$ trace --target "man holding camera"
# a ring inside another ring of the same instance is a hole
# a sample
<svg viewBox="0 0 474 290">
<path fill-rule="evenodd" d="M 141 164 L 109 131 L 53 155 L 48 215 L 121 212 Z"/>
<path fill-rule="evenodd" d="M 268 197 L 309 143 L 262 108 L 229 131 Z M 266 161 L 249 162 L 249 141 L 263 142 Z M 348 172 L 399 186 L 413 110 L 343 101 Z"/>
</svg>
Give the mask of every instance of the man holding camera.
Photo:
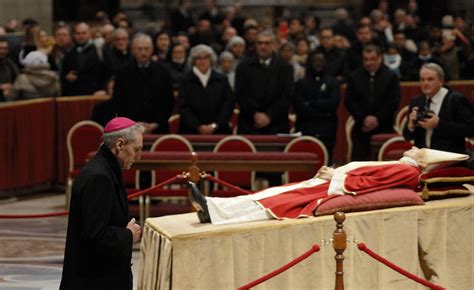
<svg viewBox="0 0 474 290">
<path fill-rule="evenodd" d="M 412 99 L 409 106 L 409 114 L 408 121 L 403 131 L 404 140 L 414 140 L 415 146 L 453 152 L 465 153 L 465 137 L 469 137 L 474 136 L 474 109 L 466 97 L 457 92 L 449 90 L 443 87 L 444 79 L 444 71 L 438 64 L 432 63 L 427 63 L 422 66 L 420 70 L 420 86 L 423 94 Z"/>
</svg>

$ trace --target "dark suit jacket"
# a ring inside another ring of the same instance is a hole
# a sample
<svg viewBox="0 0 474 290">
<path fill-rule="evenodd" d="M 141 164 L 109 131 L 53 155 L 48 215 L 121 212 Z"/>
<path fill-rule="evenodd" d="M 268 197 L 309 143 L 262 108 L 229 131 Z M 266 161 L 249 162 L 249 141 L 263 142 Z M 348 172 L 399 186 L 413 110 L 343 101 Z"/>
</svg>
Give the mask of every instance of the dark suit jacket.
<svg viewBox="0 0 474 290">
<path fill-rule="evenodd" d="M 293 71 L 290 65 L 274 55 L 268 68 L 259 63 L 257 56 L 243 61 L 239 64 L 236 71 L 235 90 L 236 99 L 240 107 L 240 113 L 238 123 L 238 130 L 240 134 L 269 134 L 286 133 L 289 131 L 288 114 L 289 107 L 293 90 Z M 257 130 L 254 126 L 254 114 L 257 112 L 263 112 L 269 115 L 271 122 L 268 126 Z"/>
<path fill-rule="evenodd" d="M 340 99 L 340 88 L 337 80 L 333 77 L 326 74 L 317 79 L 315 75 L 311 75 L 309 71 L 305 78 L 297 82 L 295 86 L 294 107 L 297 116 L 296 123 L 296 130 L 301 132 L 305 135 L 315 136 L 323 141 L 330 151 L 335 143 L 337 128 L 337 109 Z"/>
<path fill-rule="evenodd" d="M 147 68 L 142 69 L 138 67 L 136 61 L 133 61 L 117 72 L 112 101 L 116 112 L 118 116 L 125 117 L 138 121 L 149 122 L 155 122 L 160 125 L 153 133 L 168 133 L 168 120 L 172 112 L 174 105 L 174 98 L 172 94 L 172 83 L 170 75 L 162 64 L 151 62 Z"/>
<path fill-rule="evenodd" d="M 74 289 L 131 289 L 132 281 L 131 266 L 131 260 L 133 237 L 131 231 L 126 228 L 129 219 L 129 215 L 126 192 L 122 180 L 121 170 L 115 156 L 103 144 L 97 153 L 83 168 L 73 184 L 72 195 L 66 242 L 62 279 L 60 287 L 61 290 Z"/>
<path fill-rule="evenodd" d="M 94 44 L 91 44 L 84 49 L 81 53 L 77 53 L 76 46 L 68 50 L 64 57 L 62 65 L 60 78 L 62 87 L 62 95 L 66 96 L 89 95 L 94 93 L 94 92 L 105 88 L 107 73 L 106 68 L 104 64 L 97 54 L 97 50 Z M 77 72 L 77 80 L 73 82 L 66 81 L 66 75 L 73 70 Z"/>
<path fill-rule="evenodd" d="M 371 134 L 382 132 L 389 132 L 393 131 L 394 114 L 398 108 L 400 100 L 400 87 L 397 75 L 382 65 L 373 78 L 373 88 L 372 93 L 370 87 L 370 74 L 363 68 L 356 69 L 348 76 L 346 93 L 345 106 L 348 111 L 355 119 L 354 133 L 360 132 L 362 127 L 364 118 L 369 115 L 377 116 L 379 127 L 374 130 Z"/>
<path fill-rule="evenodd" d="M 474 110 L 467 98 L 457 92 L 449 91 L 445 97 L 442 104 L 438 115 L 439 119 L 438 127 L 433 129 L 433 133 L 431 139 L 431 148 L 439 150 L 452 152 L 465 153 L 465 137 L 469 137 L 474 136 Z M 414 140 L 416 146 L 421 148 L 426 147 L 425 140 L 426 130 L 421 127 L 416 127 L 412 133 L 408 129 L 408 121 L 403 132 L 405 140 Z M 413 107 L 423 108 L 424 106 L 426 97 L 423 94 L 412 99 L 409 106 L 409 113 Z"/>
<path fill-rule="evenodd" d="M 215 122 L 218 126 L 217 130 L 213 133 L 220 134 L 231 134 L 229 123 L 235 104 L 234 97 L 226 76 L 213 70 L 212 71 L 206 88 L 203 87 L 199 79 L 192 71 L 188 72 L 182 85 L 179 100 L 180 127 L 178 131 L 182 134 L 199 134 L 198 129 L 200 125 L 207 125 Z"/>
</svg>

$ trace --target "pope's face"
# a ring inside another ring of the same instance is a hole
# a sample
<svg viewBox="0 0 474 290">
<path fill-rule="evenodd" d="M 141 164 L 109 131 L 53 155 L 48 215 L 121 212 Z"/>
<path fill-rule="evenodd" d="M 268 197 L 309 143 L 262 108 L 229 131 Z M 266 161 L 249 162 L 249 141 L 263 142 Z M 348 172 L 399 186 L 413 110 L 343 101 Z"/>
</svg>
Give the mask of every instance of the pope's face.
<svg viewBox="0 0 474 290">
<path fill-rule="evenodd" d="M 425 155 L 423 150 L 418 148 L 414 146 L 409 150 L 404 152 L 403 156 L 406 157 L 412 158 L 414 160 L 420 165 L 420 161 L 421 163 L 424 159 Z"/>
<path fill-rule="evenodd" d="M 125 142 L 121 137 L 117 141 L 117 158 L 118 162 L 122 169 L 126 170 L 131 168 L 132 164 L 136 161 L 140 159 L 143 146 L 143 137 L 141 131 L 135 130 L 135 140 L 132 142 Z"/>
</svg>

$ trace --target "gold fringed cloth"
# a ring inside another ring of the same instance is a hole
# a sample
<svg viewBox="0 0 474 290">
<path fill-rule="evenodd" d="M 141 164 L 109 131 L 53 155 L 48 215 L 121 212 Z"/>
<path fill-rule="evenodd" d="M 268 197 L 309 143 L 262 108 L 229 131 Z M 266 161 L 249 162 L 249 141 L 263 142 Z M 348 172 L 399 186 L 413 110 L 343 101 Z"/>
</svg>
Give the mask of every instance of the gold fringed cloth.
<svg viewBox="0 0 474 290">
<path fill-rule="evenodd" d="M 279 267 L 305 252 L 315 243 L 320 244 L 321 250 L 291 269 L 260 285 L 254 289 L 334 289 L 335 253 L 331 245 L 321 244 L 322 239 L 330 239 L 335 228 L 335 223 L 332 216 L 279 221 L 274 220 L 217 226 L 199 223 L 196 213 L 147 219 L 142 239 L 141 260 L 138 288 L 142 290 L 159 289 L 235 289 Z M 474 289 L 474 199 L 473 196 L 430 202 L 423 206 L 406 207 L 348 214 L 344 226 L 349 240 L 357 239 L 382 256 L 412 273 L 449 289 Z M 344 254 L 345 289 L 426 289 L 367 256 L 350 243 Z"/>
</svg>

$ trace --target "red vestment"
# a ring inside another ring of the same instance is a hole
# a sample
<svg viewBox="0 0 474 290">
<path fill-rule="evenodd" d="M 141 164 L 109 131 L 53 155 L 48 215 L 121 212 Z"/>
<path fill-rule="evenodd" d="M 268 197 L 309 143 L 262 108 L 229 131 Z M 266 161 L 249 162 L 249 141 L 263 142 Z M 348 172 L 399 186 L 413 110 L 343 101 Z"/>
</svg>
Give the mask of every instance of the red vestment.
<svg viewBox="0 0 474 290">
<path fill-rule="evenodd" d="M 403 187 L 414 189 L 419 181 L 420 169 L 413 166 L 401 163 L 391 164 L 369 166 L 365 166 L 346 172 L 347 176 L 344 182 L 344 192 L 358 195 L 389 188 Z M 327 192 L 329 187 L 329 182 L 315 186 L 299 188 L 273 196 L 258 200 L 259 204 L 271 212 L 275 217 L 280 219 L 312 216 L 317 206 L 326 200 L 334 197 L 334 195 L 328 196 Z"/>
</svg>

